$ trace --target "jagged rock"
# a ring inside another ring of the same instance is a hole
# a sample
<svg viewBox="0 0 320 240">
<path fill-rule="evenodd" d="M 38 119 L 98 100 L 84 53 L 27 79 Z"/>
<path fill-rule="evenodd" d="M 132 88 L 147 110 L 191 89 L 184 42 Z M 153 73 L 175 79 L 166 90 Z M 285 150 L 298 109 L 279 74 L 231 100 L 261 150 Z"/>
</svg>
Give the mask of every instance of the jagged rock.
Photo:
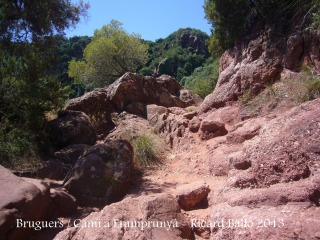
<svg viewBox="0 0 320 240">
<path fill-rule="evenodd" d="M 91 146 L 84 144 L 74 144 L 55 152 L 55 157 L 60 161 L 66 164 L 70 164 L 73 166 L 86 149 L 87 149 Z"/>
<path fill-rule="evenodd" d="M 157 195 L 142 196 L 135 198 L 128 197 L 120 202 L 113 204 L 107 206 L 99 212 L 93 213 L 91 214 L 80 222 L 75 222 L 79 225 L 91 222 L 100 223 L 100 226 L 86 228 L 82 227 L 75 227 L 69 228 L 59 233 L 54 239 L 57 240 L 62 240 L 69 239 L 71 240 L 80 239 L 162 239 L 174 240 L 175 239 L 194 239 L 190 224 L 190 223 L 182 213 L 179 206 L 175 200 L 174 197 L 168 194 L 155 194 Z M 150 222 L 150 225 L 144 225 Z M 169 223 L 171 224 L 169 228 Z"/>
<path fill-rule="evenodd" d="M 87 206 L 104 206 L 109 203 L 121 200 L 121 199 L 126 193 L 130 179 L 131 179 L 133 170 L 133 164 L 132 160 L 133 156 L 133 151 L 131 145 L 126 141 L 120 140 L 118 141 L 110 141 L 103 144 L 98 144 L 87 149 L 74 166 L 64 181 L 64 186 L 78 201 L 80 205 Z"/>
<path fill-rule="evenodd" d="M 84 112 L 65 110 L 61 110 L 63 111 L 59 111 L 57 118 L 49 122 L 49 133 L 52 140 L 54 144 L 57 148 L 63 148 L 73 144 L 82 144 L 93 145 L 96 140 L 96 135 L 92 125 L 88 116 Z"/>
<path fill-rule="evenodd" d="M 222 122 L 215 120 L 204 119 L 201 123 L 199 133 L 199 135 L 202 140 L 206 140 L 219 136 L 223 136 L 227 134 L 229 132 L 225 129 L 225 125 Z"/>
<path fill-rule="evenodd" d="M 183 185 L 177 188 L 175 192 L 176 199 L 181 208 L 185 210 L 189 210 L 193 209 L 198 205 L 202 203 L 207 197 L 210 191 L 210 190 L 209 186 L 202 182 L 193 182 L 195 183 L 187 184 Z"/>
<path fill-rule="evenodd" d="M 271 30 L 266 26 L 258 22 L 255 30 L 250 37 L 237 42 L 233 48 L 226 51 L 220 59 L 219 78 L 216 86 L 213 92 L 205 98 L 199 109 L 200 114 L 207 112 L 214 108 L 219 108 L 225 106 L 227 102 L 236 100 L 241 96 L 243 96 L 249 92 L 253 95 L 257 94 L 263 89 L 267 83 L 271 83 L 278 79 L 285 68 L 295 71 L 300 67 L 302 61 L 312 66 L 315 70 L 319 72 L 320 61 L 319 42 L 318 38 L 315 34 L 305 31 L 306 32 L 291 31 L 286 37 L 273 39 L 269 36 L 273 34 L 265 33 Z"/>
<path fill-rule="evenodd" d="M 302 60 L 302 56 L 304 51 L 303 36 L 300 34 L 295 34 L 291 36 L 290 36 L 287 41 L 287 51 L 285 55 L 284 61 L 284 65 L 287 69 L 295 71 L 298 70 Z"/>
<path fill-rule="evenodd" d="M 30 227 L 23 228 L 21 227 L 17 227 L 17 219 L 22 219 L 26 221 L 39 221 L 46 220 L 50 198 L 49 187 L 41 181 L 35 179 L 21 178 L 14 175 L 8 170 L 1 166 L 0 167 L 0 238 L 3 239 L 17 240 L 30 238 L 35 233 L 34 228 Z"/>
<path fill-rule="evenodd" d="M 194 116 L 195 117 L 197 115 L 196 111 L 193 111 L 189 112 L 185 113 L 184 112 L 183 117 L 189 120 L 192 120 Z"/>
<path fill-rule="evenodd" d="M 152 104 L 167 107 L 181 107 L 183 108 L 194 104 L 195 100 L 190 101 L 189 97 L 185 100 L 179 98 L 181 86 L 179 84 L 176 80 L 168 76 L 162 76 L 158 78 L 148 77 L 144 77 L 140 75 L 132 73 L 127 73 L 106 88 L 101 89 L 97 89 L 84 95 L 85 96 L 70 100 L 64 109 L 71 110 L 82 111 L 88 115 L 94 121 L 93 123 L 96 129 L 102 129 L 105 131 L 114 127 L 111 117 L 111 112 L 120 112 L 125 110 L 130 113 L 138 114 L 146 117 L 146 106 Z"/>
<path fill-rule="evenodd" d="M 164 114 L 164 116 L 168 116 L 169 112 L 170 111 L 166 108 L 161 106 L 156 105 L 152 104 L 154 105 L 147 105 L 147 118 L 152 127 L 153 126 L 157 125 L 155 124 L 161 119 L 159 119 L 162 114 Z"/>
<path fill-rule="evenodd" d="M 72 214 L 76 212 L 77 208 L 77 203 L 76 199 L 65 191 L 61 189 L 50 189 L 50 196 L 51 200 L 50 209 L 51 210 L 50 215 L 52 217 L 70 216 Z"/>
<path fill-rule="evenodd" d="M 292 109 L 267 123 L 261 128 L 259 135 L 252 139 L 244 142 L 243 159 L 251 162 L 252 166 L 250 175 L 254 173 L 254 177 L 257 181 L 258 186 L 269 186 L 276 183 L 295 181 L 303 178 L 307 178 L 312 172 L 320 172 L 317 164 L 320 160 L 320 125 L 319 121 L 320 117 L 320 98 L 306 103 Z"/>
</svg>

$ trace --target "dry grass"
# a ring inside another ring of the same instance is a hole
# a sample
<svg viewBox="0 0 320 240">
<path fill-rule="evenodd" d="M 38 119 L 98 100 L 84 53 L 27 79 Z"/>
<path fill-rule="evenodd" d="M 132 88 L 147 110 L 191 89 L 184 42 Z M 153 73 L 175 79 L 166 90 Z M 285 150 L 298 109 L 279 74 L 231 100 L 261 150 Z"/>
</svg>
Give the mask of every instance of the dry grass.
<svg viewBox="0 0 320 240">
<path fill-rule="evenodd" d="M 270 111 L 274 109 L 282 102 L 286 102 L 288 106 L 293 107 L 298 105 L 303 102 L 311 100 L 320 97 L 320 78 L 312 75 L 311 71 L 303 71 L 295 77 L 287 79 L 271 84 L 266 85 L 266 88 L 258 95 L 250 99 L 246 97 L 243 99 L 242 104 L 244 104 L 244 108 L 249 112 L 249 115 L 254 116 L 259 114 L 262 112 L 266 112 Z"/>
<path fill-rule="evenodd" d="M 162 139 L 158 136 L 152 133 L 148 134 L 135 135 L 128 130 L 122 133 L 121 138 L 130 142 L 133 147 L 134 151 L 134 164 L 137 169 L 141 169 L 148 168 L 161 165 L 165 158 L 165 144 Z"/>
</svg>

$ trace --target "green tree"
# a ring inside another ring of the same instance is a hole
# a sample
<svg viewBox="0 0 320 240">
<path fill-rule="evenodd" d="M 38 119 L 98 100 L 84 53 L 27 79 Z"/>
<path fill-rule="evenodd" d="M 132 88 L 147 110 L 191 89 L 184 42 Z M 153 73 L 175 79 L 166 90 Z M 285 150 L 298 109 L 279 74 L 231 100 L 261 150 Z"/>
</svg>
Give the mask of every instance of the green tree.
<svg viewBox="0 0 320 240">
<path fill-rule="evenodd" d="M 83 84 L 75 82 L 74 79 L 68 76 L 68 66 L 70 61 L 74 59 L 75 60 L 83 60 L 83 52 L 86 46 L 90 43 L 92 38 L 87 36 L 75 36 L 70 38 L 62 37 L 57 41 L 58 49 L 58 53 L 59 57 L 58 62 L 55 67 L 59 74 L 59 78 L 61 82 L 64 86 L 70 86 L 72 92 L 69 94 L 69 98 L 73 98 L 78 97 L 84 94 L 85 90 L 85 86 Z"/>
<path fill-rule="evenodd" d="M 62 105 L 67 94 L 67 89 L 63 89 L 53 66 L 57 63 L 56 46 L 56 34 L 63 34 L 64 29 L 75 25 L 80 19 L 80 15 L 85 13 L 88 6 L 82 2 L 73 5 L 70 0 L 55 0 L 49 1 L 41 0 L 37 1 L 19 0 L 14 1 L 8 0 L 0 0 L 0 164 L 10 167 L 19 165 L 19 160 L 27 158 L 33 158 L 35 154 L 39 153 L 39 146 L 44 139 L 45 114 L 50 111 Z"/>
<path fill-rule="evenodd" d="M 204 8 L 206 17 L 212 24 L 212 35 L 208 43 L 210 52 L 216 56 L 218 56 L 225 50 L 234 44 L 235 40 L 249 33 L 256 22 L 258 21 L 272 18 L 274 21 L 268 21 L 282 26 L 275 27 L 281 32 L 287 28 L 295 17 L 300 15 L 304 18 L 312 16 L 311 14 L 319 9 L 319 0 L 237 0 L 205 0 Z M 317 14 L 315 14 L 316 19 Z"/>
<path fill-rule="evenodd" d="M 122 28 L 122 24 L 118 21 L 112 20 L 110 24 L 103 26 L 101 29 L 94 32 L 94 36 L 91 43 L 87 45 L 84 51 L 84 61 L 71 61 L 69 65 L 69 76 L 75 78 L 76 81 L 83 82 L 94 87 L 101 87 L 111 83 L 127 72 L 135 72 L 140 67 L 144 65 L 148 59 L 148 46 L 142 43 L 139 35 L 135 34 L 129 34 Z"/>
</svg>

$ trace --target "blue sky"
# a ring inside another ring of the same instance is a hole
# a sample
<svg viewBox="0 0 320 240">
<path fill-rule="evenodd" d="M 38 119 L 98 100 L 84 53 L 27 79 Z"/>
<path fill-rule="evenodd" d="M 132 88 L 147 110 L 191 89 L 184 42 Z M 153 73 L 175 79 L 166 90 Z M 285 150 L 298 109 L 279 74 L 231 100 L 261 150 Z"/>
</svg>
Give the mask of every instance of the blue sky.
<svg viewBox="0 0 320 240">
<path fill-rule="evenodd" d="M 107 24 L 113 19 L 117 20 L 123 23 L 123 28 L 129 33 L 139 33 L 143 39 L 153 41 L 160 38 L 164 38 L 180 28 L 189 27 L 199 29 L 210 34 L 210 28 L 211 26 L 204 17 L 204 12 L 203 8 L 204 0 L 87 0 L 84 2 L 89 2 L 91 6 L 88 13 L 89 17 L 86 21 L 82 20 L 77 26 L 76 29 L 73 29 L 66 31 L 67 37 L 71 37 L 75 35 L 80 36 L 87 35 L 92 36 L 95 29 L 100 29 L 102 26 Z M 72 0 L 72 2 L 77 2 L 76 0 Z"/>
</svg>

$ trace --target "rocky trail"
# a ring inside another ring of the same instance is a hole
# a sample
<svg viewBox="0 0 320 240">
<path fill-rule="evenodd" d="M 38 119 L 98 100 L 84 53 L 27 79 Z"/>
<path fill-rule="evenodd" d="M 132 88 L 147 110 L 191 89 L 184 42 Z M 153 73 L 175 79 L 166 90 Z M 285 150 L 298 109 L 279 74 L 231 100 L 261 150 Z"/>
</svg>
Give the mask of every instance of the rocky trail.
<svg viewBox="0 0 320 240">
<path fill-rule="evenodd" d="M 261 112 L 255 117 L 247 117 L 249 106 L 236 103 L 201 114 L 197 113 L 199 97 L 182 89 L 174 89 L 175 80 L 167 76 L 157 79 L 172 92 L 180 91 L 180 98 L 162 91 L 166 98 L 155 98 L 165 103 L 149 101 L 142 95 L 149 92 L 142 89 L 136 96 L 122 94 L 123 90 L 143 83 L 150 87 L 149 80 L 135 74 L 127 74 L 108 88 L 97 90 L 71 102 L 51 123 L 51 129 L 58 149 L 55 153 L 56 160 L 49 160 L 33 173 L 18 173 L 25 178 L 16 177 L 6 169 L 2 169 L 2 186 L 8 188 L 7 182 L 16 182 L 16 194 L 4 195 L 6 191 L 2 191 L 2 216 L 6 224 L 1 226 L 0 233 L 15 240 L 29 235 L 35 224 L 25 228 L 18 228 L 14 219 L 19 218 L 47 224 L 49 220 L 61 227 L 42 226 L 43 230 L 34 235 L 32 239 L 54 239 L 58 240 L 73 239 L 318 239 L 320 226 L 319 218 L 320 182 L 320 98 L 291 107 L 282 101 L 274 108 Z M 142 135 L 151 136 L 161 157 L 157 162 L 137 171 L 133 162 L 134 150 L 129 142 Z M 101 102 L 115 108 L 109 117 L 99 118 L 93 114 L 98 112 Z M 167 96 L 173 99 L 168 101 L 181 106 L 161 106 L 168 102 Z M 138 97 L 140 102 L 147 101 L 143 104 L 131 104 Z M 103 126 L 109 133 L 97 134 Z M 131 105 L 129 112 L 120 110 L 127 105 Z M 95 111 L 83 107 L 96 105 Z M 117 99 L 118 106 L 113 104 L 113 99 Z"/>
<path fill-rule="evenodd" d="M 319 74 L 319 44 L 316 36 L 293 32 L 290 36 L 273 43 L 266 35 L 256 34 L 245 44 L 238 45 L 224 53 L 220 60 L 219 79 L 214 91 L 203 100 L 195 94 L 181 87 L 171 76 L 145 77 L 132 73 L 127 73 L 107 87 L 93 90 L 83 96 L 69 101 L 48 126 L 48 132 L 56 149 L 53 156 L 36 169 L 23 172 L 12 172 L 0 166 L 0 239 L 53 239 L 57 240 L 104 239 L 209 239 L 213 240 L 250 239 L 320 239 L 320 99 L 318 95 L 306 99 L 308 78 L 305 73 L 295 71 L 295 67 L 303 62 L 310 65 Z M 142 136 L 147 136 L 159 154 L 155 157 L 158 161 L 142 169 L 138 164 L 136 140 Z M 17 225 L 18 218 L 25 227 Z M 248 98 L 248 89 L 252 95 Z"/>
</svg>

